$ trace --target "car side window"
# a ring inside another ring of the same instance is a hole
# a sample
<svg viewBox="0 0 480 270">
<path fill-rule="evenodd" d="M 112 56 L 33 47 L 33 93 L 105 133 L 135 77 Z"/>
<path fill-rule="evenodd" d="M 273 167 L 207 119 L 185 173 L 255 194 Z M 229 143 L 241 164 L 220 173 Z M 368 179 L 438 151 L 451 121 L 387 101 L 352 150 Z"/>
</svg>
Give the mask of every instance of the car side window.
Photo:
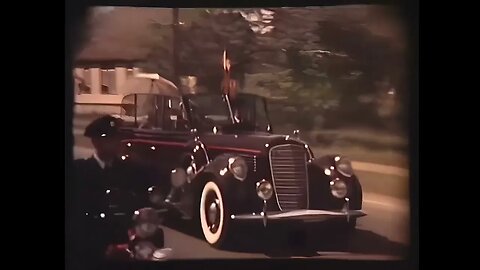
<svg viewBox="0 0 480 270">
<path fill-rule="evenodd" d="M 163 130 L 170 131 L 189 131 L 189 125 L 181 99 L 176 97 L 166 97 L 165 99 L 163 119 Z"/>
<path fill-rule="evenodd" d="M 162 130 L 162 115 L 163 97 L 155 95 L 137 95 L 137 121 L 139 128 L 146 129 L 157 129 Z"/>
<path fill-rule="evenodd" d="M 127 125 L 136 126 L 143 129 L 157 129 L 161 128 L 161 123 L 162 97 L 157 95 L 145 94 L 132 94 L 124 97 L 122 101 L 121 118 L 125 121 Z"/>
</svg>

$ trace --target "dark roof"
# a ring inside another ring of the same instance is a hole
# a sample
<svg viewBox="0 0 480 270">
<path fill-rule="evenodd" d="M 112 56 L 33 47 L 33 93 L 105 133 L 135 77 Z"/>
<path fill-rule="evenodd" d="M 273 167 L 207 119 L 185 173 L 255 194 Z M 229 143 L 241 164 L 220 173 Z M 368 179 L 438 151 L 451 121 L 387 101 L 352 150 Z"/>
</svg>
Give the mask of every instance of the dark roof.
<svg viewBox="0 0 480 270">
<path fill-rule="evenodd" d="M 97 44 L 91 44 L 79 53 L 76 59 L 76 64 L 81 66 L 85 66 L 96 65 L 101 64 L 109 66 L 111 64 L 118 64 L 122 63 L 126 65 L 130 65 L 132 63 L 138 62 L 145 59 L 147 55 L 148 51 L 144 50 L 137 49 L 130 49 L 124 45 L 120 43 L 110 42 L 106 41 L 102 41 Z"/>
<path fill-rule="evenodd" d="M 153 40 L 149 31 L 144 31 L 149 27 L 151 23 L 156 22 L 163 24 L 170 24 L 172 19 L 171 13 L 171 9 L 159 8 L 116 7 L 111 11 L 107 13 L 96 13 L 95 7 L 89 20 L 91 34 L 87 42 L 75 58 L 77 66 L 104 65 L 110 65 L 122 63 L 127 65 L 144 60 L 147 56 L 149 52 L 148 46 L 144 46 Z"/>
</svg>

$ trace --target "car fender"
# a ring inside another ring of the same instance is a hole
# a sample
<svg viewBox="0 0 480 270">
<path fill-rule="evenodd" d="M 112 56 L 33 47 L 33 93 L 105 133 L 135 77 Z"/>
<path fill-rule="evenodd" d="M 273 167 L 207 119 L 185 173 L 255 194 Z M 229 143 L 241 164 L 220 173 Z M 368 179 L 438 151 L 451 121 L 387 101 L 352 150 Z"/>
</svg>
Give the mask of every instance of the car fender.
<svg viewBox="0 0 480 270">
<path fill-rule="evenodd" d="M 335 161 L 335 157 L 340 155 L 325 155 L 320 157 L 313 160 L 308 166 L 309 178 L 314 181 L 313 178 L 317 178 L 317 180 L 325 182 L 329 182 L 337 178 L 345 180 L 351 182 L 353 189 L 352 200 L 350 201 L 352 209 L 361 209 L 363 202 L 363 193 L 361 184 L 358 178 L 355 173 L 350 177 L 346 177 L 339 173 L 336 168 Z M 325 184 L 324 189 L 329 185 Z"/>
<path fill-rule="evenodd" d="M 238 190 L 243 187 L 243 182 L 235 178 L 229 170 L 228 167 L 228 158 L 236 156 L 231 154 L 225 154 L 218 156 L 205 166 L 202 171 L 197 174 L 192 181 L 194 188 L 196 194 L 200 194 L 202 189 L 206 182 L 213 180 L 220 188 L 225 195 L 224 198 L 230 203 L 234 204 L 239 198 L 237 198 L 239 193 Z"/>
</svg>

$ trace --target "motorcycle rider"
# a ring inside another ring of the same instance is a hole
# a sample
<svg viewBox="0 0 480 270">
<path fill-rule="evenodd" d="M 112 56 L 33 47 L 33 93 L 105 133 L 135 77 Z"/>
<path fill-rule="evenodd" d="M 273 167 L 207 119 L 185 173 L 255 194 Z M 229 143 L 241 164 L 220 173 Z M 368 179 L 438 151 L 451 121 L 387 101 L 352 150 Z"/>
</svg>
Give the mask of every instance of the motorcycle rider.
<svg viewBox="0 0 480 270">
<path fill-rule="evenodd" d="M 109 245 L 129 242 L 127 233 L 133 213 L 136 209 L 149 206 L 148 195 L 148 188 L 154 185 L 148 172 L 138 165 L 131 162 L 124 156 L 120 159 L 119 152 L 121 145 L 120 127 L 123 123 L 121 119 L 106 115 L 91 122 L 85 129 L 84 136 L 90 138 L 95 150 L 91 158 L 74 160 L 76 198 L 75 202 L 77 222 L 77 247 L 78 255 L 84 258 L 79 262 L 97 262 L 105 257 L 105 253 Z M 124 217 L 118 216 L 120 212 L 126 212 Z"/>
</svg>

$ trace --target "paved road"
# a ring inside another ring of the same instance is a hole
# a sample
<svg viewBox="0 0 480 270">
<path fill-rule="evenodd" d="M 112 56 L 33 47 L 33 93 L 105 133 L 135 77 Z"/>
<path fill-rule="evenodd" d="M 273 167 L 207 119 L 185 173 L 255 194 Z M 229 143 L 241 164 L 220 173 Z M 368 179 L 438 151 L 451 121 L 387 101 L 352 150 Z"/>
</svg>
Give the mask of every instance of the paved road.
<svg viewBox="0 0 480 270">
<path fill-rule="evenodd" d="M 289 235 L 302 240 L 302 232 L 291 232 L 284 228 L 272 228 L 272 231 L 262 235 L 259 231 L 250 230 L 246 233 L 241 233 L 235 243 L 235 247 L 226 251 L 212 248 L 191 230 L 186 229 L 181 223 L 165 226 L 166 246 L 173 249 L 172 257 L 176 259 L 219 258 L 275 258 L 279 257 L 324 258 L 369 260 L 374 259 L 385 260 L 402 258 L 408 251 L 409 235 L 408 237 L 409 216 L 407 208 L 401 204 L 392 206 L 385 203 L 367 199 L 364 209 L 369 215 L 358 220 L 358 231 L 346 240 L 342 239 L 337 236 L 326 233 L 322 234 L 320 229 L 309 232 L 308 240 L 304 242 L 300 240 L 296 244 L 288 241 Z"/>
</svg>

